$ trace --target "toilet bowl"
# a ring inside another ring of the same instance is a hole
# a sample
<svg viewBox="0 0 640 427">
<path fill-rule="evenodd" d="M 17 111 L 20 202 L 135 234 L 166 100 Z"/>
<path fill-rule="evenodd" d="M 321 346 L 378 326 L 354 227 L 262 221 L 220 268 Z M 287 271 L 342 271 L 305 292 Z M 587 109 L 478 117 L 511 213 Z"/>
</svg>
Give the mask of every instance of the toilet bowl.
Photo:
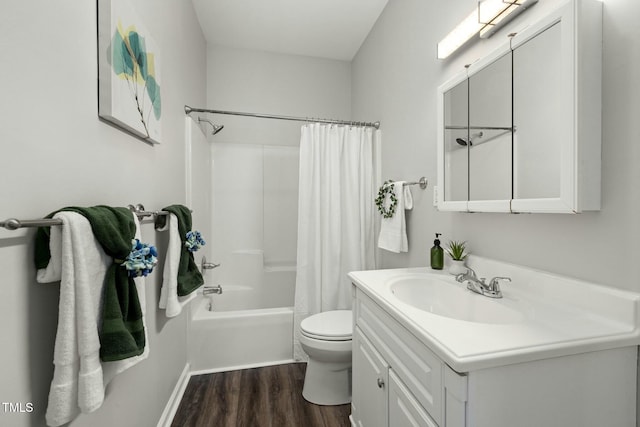
<svg viewBox="0 0 640 427">
<path fill-rule="evenodd" d="M 352 332 L 352 310 L 336 310 L 319 313 L 308 317 L 301 322 L 300 329 L 300 344 L 305 353 L 310 357 L 307 365 L 303 390 L 303 396 L 307 401 L 320 405 L 338 405 L 351 403 Z"/>
</svg>

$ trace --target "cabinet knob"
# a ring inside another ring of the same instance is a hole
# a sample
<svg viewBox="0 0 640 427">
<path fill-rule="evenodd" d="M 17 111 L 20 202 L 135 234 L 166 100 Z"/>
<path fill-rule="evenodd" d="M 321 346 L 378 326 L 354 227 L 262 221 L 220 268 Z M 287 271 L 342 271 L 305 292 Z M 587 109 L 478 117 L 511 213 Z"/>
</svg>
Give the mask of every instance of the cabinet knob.
<svg viewBox="0 0 640 427">
<path fill-rule="evenodd" d="M 377 385 L 379 388 L 383 388 L 385 384 L 384 380 L 382 378 L 378 378 L 377 381 Z"/>
</svg>

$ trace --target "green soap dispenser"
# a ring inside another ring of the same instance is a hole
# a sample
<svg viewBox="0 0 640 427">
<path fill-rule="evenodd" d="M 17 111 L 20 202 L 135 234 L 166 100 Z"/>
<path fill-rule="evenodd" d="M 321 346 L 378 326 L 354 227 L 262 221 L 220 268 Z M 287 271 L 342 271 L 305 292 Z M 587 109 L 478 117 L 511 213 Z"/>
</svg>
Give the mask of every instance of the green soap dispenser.
<svg viewBox="0 0 640 427">
<path fill-rule="evenodd" d="M 437 270 L 442 270 L 444 263 L 444 251 L 440 244 L 439 235 L 440 237 L 441 233 L 436 233 L 436 238 L 434 241 L 434 245 L 431 249 L 430 256 L 431 268 Z"/>
</svg>

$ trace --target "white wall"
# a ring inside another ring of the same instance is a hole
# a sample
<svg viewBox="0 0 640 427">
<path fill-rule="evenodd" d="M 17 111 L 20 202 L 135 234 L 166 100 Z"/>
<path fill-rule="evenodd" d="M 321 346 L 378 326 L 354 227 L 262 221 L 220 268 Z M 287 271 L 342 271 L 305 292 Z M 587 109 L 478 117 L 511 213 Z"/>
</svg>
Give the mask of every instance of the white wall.
<svg viewBox="0 0 640 427">
<path fill-rule="evenodd" d="M 212 109 L 291 116 L 350 119 L 351 107 L 351 66 L 350 62 L 294 55 L 290 55 L 215 46 L 209 46 L 207 57 L 207 108 Z M 224 142 L 299 146 L 300 127 L 304 122 L 285 121 L 234 116 L 210 115 L 210 120 L 225 125 L 225 129 L 212 138 L 217 142 Z"/>
<path fill-rule="evenodd" d="M 444 232 L 443 239 L 467 240 L 476 254 L 576 277 L 620 288 L 640 291 L 640 279 L 622 263 L 634 263 L 640 255 L 640 222 L 637 217 L 640 209 L 640 168 L 636 165 L 640 155 L 636 122 L 640 112 L 640 28 L 634 21 L 640 14 L 640 3 L 626 0 L 604 0 L 604 18 L 602 181 L 602 211 L 577 215 L 541 214 L 526 215 L 441 213 L 431 206 L 433 186 L 436 176 L 436 88 L 466 64 L 472 62 L 504 42 L 507 33 L 516 30 L 546 14 L 556 6 L 558 1 L 542 0 L 488 40 L 477 40 L 443 62 L 435 59 L 436 43 L 474 9 L 476 2 L 469 0 L 464 2 L 407 0 L 396 0 L 389 3 L 353 62 L 353 118 L 372 117 L 382 120 L 383 140 L 383 178 L 413 178 L 425 174 L 429 180 L 429 188 L 426 192 L 413 191 L 418 197 L 408 222 L 410 253 L 399 255 L 384 253 L 383 260 L 384 267 L 428 265 L 427 250 L 432 244 L 433 232 Z"/>
<path fill-rule="evenodd" d="M 153 147 L 97 119 L 96 1 L 29 1 L 3 3 L 0 42 L 3 63 L 0 72 L 0 217 L 37 218 L 68 205 L 91 206 L 97 204 L 124 206 L 130 203 L 143 203 L 148 209 L 158 209 L 173 203 L 184 203 L 184 103 L 205 104 L 205 44 L 190 2 L 132 0 L 161 51 L 163 120 L 163 144 Z M 57 321 L 59 284 L 36 284 L 32 258 L 34 230 L 0 231 L 0 320 L 3 347 L 0 357 L 0 401 L 5 402 L 32 402 L 35 410 L 30 414 L 7 415 L 0 406 L 0 425 L 42 427 L 52 373 L 53 346 Z M 110 385 L 102 408 L 73 422 L 73 426 L 155 425 L 186 362 L 185 315 L 168 321 L 157 309 L 162 264 L 147 282 L 147 324 L 149 335 L 150 358 L 117 377 Z M 142 230 L 143 238 L 161 249 L 166 246 L 166 237 L 155 232 L 151 223 L 145 223 Z"/>
<path fill-rule="evenodd" d="M 382 179 L 415 180 L 424 175 L 430 183 L 425 191 L 413 186 L 414 208 L 407 214 L 407 228 L 409 244 L 409 252 L 405 254 L 395 254 L 382 250 L 382 268 L 429 265 L 428 249 L 433 245 L 434 233 L 444 233 L 444 239 L 451 238 L 451 215 L 437 212 L 432 206 L 434 185 L 436 176 L 436 90 L 438 85 L 443 82 L 441 66 L 435 59 L 435 42 L 437 35 L 454 22 L 447 23 L 447 14 L 454 13 L 460 2 L 441 0 L 427 2 L 422 0 L 394 0 L 389 2 L 352 63 L 352 115 L 354 119 L 380 120 L 382 133 Z M 474 5 L 469 1 L 467 15 Z"/>
</svg>

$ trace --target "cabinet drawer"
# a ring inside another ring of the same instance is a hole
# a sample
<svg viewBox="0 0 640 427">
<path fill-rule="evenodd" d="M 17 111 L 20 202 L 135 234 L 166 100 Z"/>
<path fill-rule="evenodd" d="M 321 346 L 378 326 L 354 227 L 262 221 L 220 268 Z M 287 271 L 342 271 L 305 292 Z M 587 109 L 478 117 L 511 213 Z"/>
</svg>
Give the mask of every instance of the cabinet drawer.
<svg viewBox="0 0 640 427">
<path fill-rule="evenodd" d="M 379 307 L 375 302 L 358 289 L 355 301 L 355 315 L 356 323 L 398 376 L 421 405 L 425 408 L 436 423 L 442 425 L 443 362 L 413 335 Z"/>
</svg>

